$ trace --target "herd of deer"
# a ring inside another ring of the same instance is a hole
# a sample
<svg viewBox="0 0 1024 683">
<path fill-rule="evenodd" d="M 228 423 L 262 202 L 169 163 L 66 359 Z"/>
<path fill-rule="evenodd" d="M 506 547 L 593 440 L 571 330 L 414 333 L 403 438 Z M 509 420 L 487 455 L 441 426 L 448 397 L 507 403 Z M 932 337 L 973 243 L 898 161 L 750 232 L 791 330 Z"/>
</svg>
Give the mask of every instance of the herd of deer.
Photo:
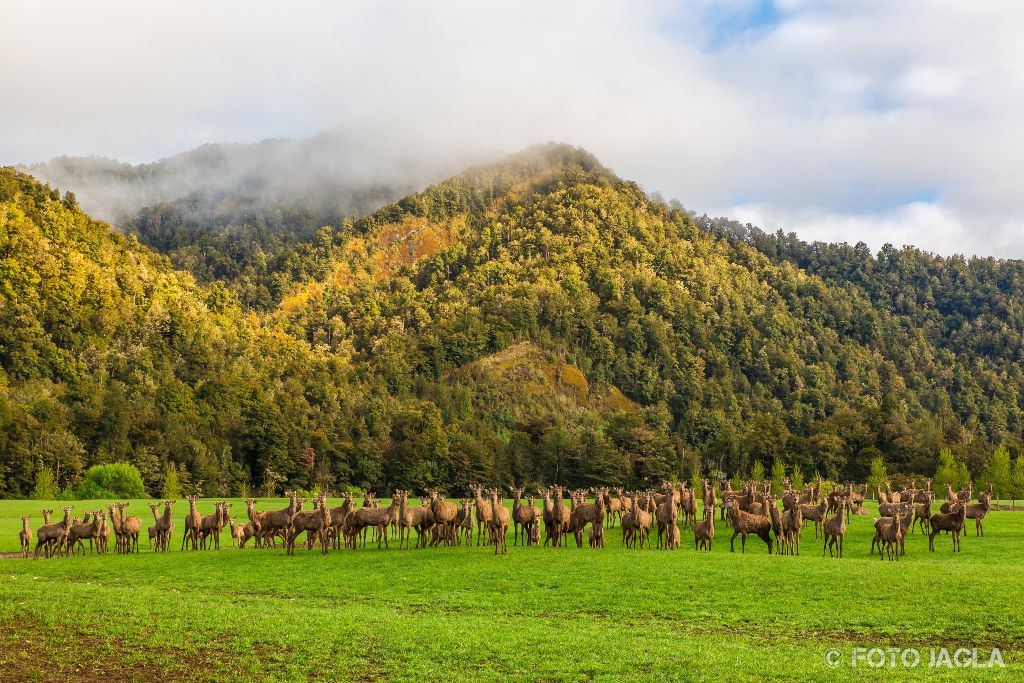
<svg viewBox="0 0 1024 683">
<path fill-rule="evenodd" d="M 695 549 L 711 551 L 715 533 L 715 509 L 732 531 L 730 549 L 739 535 L 743 553 L 748 535 L 758 536 L 773 553 L 799 555 L 801 529 L 813 522 L 816 537 L 823 536 L 823 555 L 842 557 L 844 537 L 851 514 L 865 514 L 862 506 L 869 486 L 849 484 L 823 492 L 821 479 L 801 490 L 793 489 L 788 480 L 778 497 L 771 494 L 771 482 L 745 482 L 740 490 L 719 488 L 704 480 L 700 494 L 684 484 L 666 484 L 659 490 L 631 492 L 603 487 L 566 491 L 561 485 L 540 489 L 541 507 L 521 488 L 512 488 L 512 511 L 503 505 L 500 490 L 470 486 L 473 497 L 461 500 L 459 505 L 446 501 L 438 491 L 428 489 L 418 505 L 411 505 L 409 491 L 396 490 L 388 506 L 382 508 L 371 493 L 365 494 L 361 508 L 355 505 L 353 493 L 343 493 L 341 506 L 329 507 L 326 493 L 314 498 L 311 510 L 303 510 L 306 499 L 288 491 L 288 506 L 280 510 L 256 511 L 256 500 L 246 499 L 248 523 L 237 524 L 229 502 L 215 501 L 213 515 L 201 515 L 196 508 L 197 496 L 188 496 L 189 510 L 185 518 L 181 549 L 220 548 L 220 533 L 227 527 L 233 544 L 243 549 L 251 539 L 256 547 L 276 547 L 279 538 L 288 553 L 293 554 L 298 537 L 305 532 L 307 550 L 318 544 L 325 555 L 329 549 L 365 547 L 370 529 L 378 548 L 396 534 L 400 548 L 412 547 L 412 530 L 417 533 L 415 548 L 471 543 L 476 528 L 476 544 L 494 545 L 495 554 L 507 552 L 507 530 L 513 525 L 513 544 L 539 545 L 542 525 L 545 546 L 564 547 L 572 535 L 577 546 L 604 547 L 604 533 L 618 522 L 626 548 L 650 547 L 655 530 L 658 548 L 678 549 L 682 529 L 692 528 Z M 947 485 L 947 499 L 933 515 L 931 480 L 925 480 L 925 488 L 907 487 L 899 491 L 877 487 L 879 516 L 870 552 L 896 560 L 904 553 L 904 537 L 918 526 L 928 535 L 931 552 L 937 533 L 950 532 L 956 553 L 967 519 L 975 519 L 976 535 L 983 535 L 983 521 L 990 508 L 992 488 L 979 494 L 977 503 L 971 503 L 972 487 L 956 492 Z M 124 512 L 129 503 L 113 503 L 104 510 L 88 511 L 82 520 L 71 518 L 72 506 L 62 506 L 63 520 L 51 523 L 52 510 L 43 510 L 45 524 L 35 532 L 35 556 L 75 555 L 88 539 L 91 552 L 106 553 L 112 530 L 117 553 L 137 552 L 142 520 Z M 172 499 L 150 504 L 154 524 L 148 528 L 151 549 L 166 553 L 174 528 Z M 22 517 L 21 546 L 23 555 L 28 558 L 33 537 L 28 517 Z M 698 497 L 703 506 L 698 520 Z"/>
</svg>

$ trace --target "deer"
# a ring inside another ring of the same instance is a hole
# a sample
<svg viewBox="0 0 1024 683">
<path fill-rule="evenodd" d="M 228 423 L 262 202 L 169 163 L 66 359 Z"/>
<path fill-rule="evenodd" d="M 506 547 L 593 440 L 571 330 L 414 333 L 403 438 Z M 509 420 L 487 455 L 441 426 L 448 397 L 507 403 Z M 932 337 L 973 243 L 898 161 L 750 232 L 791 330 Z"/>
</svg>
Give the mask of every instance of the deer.
<svg viewBox="0 0 1024 683">
<path fill-rule="evenodd" d="M 226 522 L 223 501 L 214 501 L 214 514 L 202 516 L 198 529 L 198 533 L 200 538 L 200 549 L 206 549 L 207 542 L 207 538 L 212 536 L 211 542 L 211 546 L 219 550 L 219 535 Z"/>
<path fill-rule="evenodd" d="M 879 537 L 879 549 L 880 559 L 883 559 L 882 544 L 885 543 L 885 555 L 892 561 L 898 561 L 902 548 L 905 529 L 899 517 L 895 518 L 884 518 L 875 521 L 876 529 L 876 537 Z M 889 523 L 878 524 L 887 519 Z"/>
<path fill-rule="evenodd" d="M 107 523 L 107 516 L 105 512 L 101 510 L 99 511 L 100 519 L 100 528 L 97 533 L 96 541 L 98 546 L 97 552 L 103 554 L 108 553 L 109 538 L 111 534 L 111 528 Z"/>
<path fill-rule="evenodd" d="M 782 516 L 779 510 L 774 497 L 769 493 L 765 498 L 763 505 L 751 504 L 750 509 L 750 514 L 764 516 L 770 519 L 771 529 L 775 537 L 775 554 L 781 554 L 784 549 L 784 536 L 782 520 Z M 760 512 L 763 508 L 764 512 Z"/>
<path fill-rule="evenodd" d="M 187 498 L 190 507 L 184 521 L 185 529 L 182 540 L 181 552 L 185 549 L 186 544 L 191 540 L 191 548 L 193 551 L 198 550 L 199 532 L 202 522 L 202 517 L 199 513 L 196 507 L 197 495 L 189 495 Z"/>
<path fill-rule="evenodd" d="M 260 517 L 259 534 L 263 540 L 264 546 L 275 547 L 275 535 L 281 535 L 283 540 L 291 523 L 291 518 L 297 508 L 297 494 L 293 491 L 285 491 L 289 501 L 287 508 L 263 512 Z"/>
<path fill-rule="evenodd" d="M 694 526 L 695 546 L 695 550 L 704 550 L 711 551 L 715 530 L 715 517 L 713 513 L 705 514 L 704 518 L 696 523 Z M 705 508 L 706 512 L 709 508 Z M 710 509 L 713 510 L 713 505 Z"/>
<path fill-rule="evenodd" d="M 392 497 L 390 506 L 386 508 L 364 506 L 352 512 L 346 521 L 350 528 L 349 532 L 353 538 L 353 549 L 356 536 L 370 527 L 374 527 L 377 535 L 378 550 L 379 550 L 382 538 L 386 549 L 389 547 L 387 535 L 387 530 L 393 517 L 396 517 L 400 507 L 397 495 Z M 362 547 L 366 547 L 366 539 L 364 533 Z"/>
<path fill-rule="evenodd" d="M 120 553 L 124 553 L 125 542 L 123 529 L 121 521 L 121 516 L 115 506 L 115 504 L 107 504 L 107 508 L 115 536 L 115 552 Z M 152 548 L 154 537 L 154 527 L 149 527 L 149 532 L 150 548 Z M 156 521 L 158 504 L 148 504 L 154 516 Z"/>
<path fill-rule="evenodd" d="M 512 487 L 511 491 L 513 502 L 512 516 L 514 531 L 514 545 L 518 545 L 519 531 L 520 527 L 523 527 L 524 533 L 524 544 L 526 540 L 526 530 L 525 525 L 529 518 L 532 518 L 532 513 L 527 511 L 521 500 L 525 490 L 521 488 Z"/>
<path fill-rule="evenodd" d="M 155 530 L 157 537 L 157 542 L 156 547 L 157 551 L 166 552 L 169 550 L 169 543 L 173 531 L 174 525 L 172 513 L 172 508 L 176 504 L 176 500 L 163 500 L 164 510 L 162 515 L 156 519 Z"/>
<path fill-rule="evenodd" d="M 346 524 L 348 516 L 353 511 L 353 494 L 345 491 L 342 495 L 342 504 L 331 509 L 331 524 L 327 532 L 330 538 L 331 545 L 335 549 L 340 549 L 343 535 L 343 529 Z M 400 525 L 398 529 L 400 537 L 402 529 Z"/>
<path fill-rule="evenodd" d="M 847 522 L 846 511 L 847 503 L 844 498 L 836 510 L 834 516 L 824 522 L 824 535 L 823 558 L 827 549 L 830 557 L 833 557 L 833 548 L 836 548 L 839 560 L 842 558 L 843 550 L 843 542 L 846 530 Z"/>
<path fill-rule="evenodd" d="M 815 539 L 819 538 L 819 532 L 821 524 L 826 518 L 827 500 L 822 496 L 817 504 L 801 504 L 801 509 L 802 519 L 805 521 L 810 521 L 814 522 L 815 534 Z"/>
<path fill-rule="evenodd" d="M 679 512 L 676 499 L 670 487 L 666 486 L 666 492 L 663 502 L 657 506 L 656 516 L 658 536 L 657 545 L 659 549 L 663 547 L 663 537 L 670 524 L 675 525 Z"/>
<path fill-rule="evenodd" d="M 740 510 L 738 501 L 734 500 L 728 511 L 729 518 L 734 532 L 730 540 L 731 551 L 734 552 L 734 541 L 737 536 L 741 536 L 741 552 L 745 553 L 745 542 L 748 535 L 753 533 L 765 542 L 768 548 L 768 553 L 772 554 L 773 544 L 770 533 L 772 527 L 770 519 L 765 516 L 751 514 Z"/>
<path fill-rule="evenodd" d="M 486 535 L 489 531 L 491 509 L 489 501 L 485 500 L 482 494 L 484 488 L 478 485 L 474 485 L 469 488 L 474 496 L 474 500 L 477 528 L 477 534 L 476 545 L 480 547 L 481 541 L 481 535 L 483 535 L 485 545 L 489 545 L 490 542 Z"/>
<path fill-rule="evenodd" d="M 33 533 L 29 526 L 29 516 L 21 516 L 22 528 L 19 534 L 19 540 L 21 548 L 22 556 L 27 559 L 29 557 L 30 547 L 33 537 Z"/>
<path fill-rule="evenodd" d="M 929 550 L 935 553 L 934 538 L 940 531 L 947 531 L 951 533 L 953 541 L 953 552 L 960 552 L 960 534 L 964 529 L 967 510 L 967 503 L 954 503 L 954 510 L 946 513 L 939 513 L 932 516 L 930 520 Z"/>
<path fill-rule="evenodd" d="M 526 533 L 528 533 L 528 540 L 527 545 L 536 545 L 539 541 L 539 532 L 542 514 L 542 510 L 535 506 L 535 497 L 531 495 L 527 497 L 527 503 L 525 507 L 528 513 L 528 517 L 526 523 Z"/>
<path fill-rule="evenodd" d="M 622 506 L 621 499 L 617 496 L 612 496 L 607 488 L 603 492 L 606 511 L 606 527 L 611 528 L 615 527 L 616 517 L 621 516 Z"/>
<path fill-rule="evenodd" d="M 119 513 L 119 521 L 123 543 L 123 552 L 127 553 L 134 552 L 138 553 L 138 539 L 141 529 L 142 524 L 141 519 L 136 516 L 130 515 L 125 515 L 125 510 L 129 506 L 129 502 L 123 502 L 115 505 Z"/>
<path fill-rule="evenodd" d="M 74 506 L 61 506 L 60 510 L 64 511 L 64 516 L 61 522 L 49 524 L 45 524 L 35 531 L 37 540 L 34 554 L 34 558 L 38 558 L 40 548 L 44 548 L 44 556 L 47 558 L 52 557 L 55 551 L 59 553 L 62 542 L 71 523 L 71 517 L 70 513 Z"/>
<path fill-rule="evenodd" d="M 931 491 L 924 492 L 924 500 L 914 507 L 914 516 L 911 530 L 912 534 L 917 525 L 920 525 L 923 534 L 929 533 L 930 529 L 930 519 L 932 514 L 931 509 L 932 495 Z M 915 501 L 919 500 L 915 495 Z"/>
<path fill-rule="evenodd" d="M 307 549 L 311 549 L 314 542 L 318 539 L 321 546 L 322 554 L 327 554 L 330 540 L 328 531 L 331 525 L 331 512 L 326 503 L 326 494 L 321 493 L 314 502 L 314 510 L 310 512 L 303 512 L 299 509 L 293 514 L 286 541 L 286 554 L 294 554 L 295 540 L 303 532 L 307 533 Z M 387 544 L 387 525 L 385 524 L 382 534 Z M 394 498 L 391 505 L 395 504 Z M 389 523 L 391 518 L 387 518 Z"/>
<path fill-rule="evenodd" d="M 472 542 L 472 538 L 474 523 L 474 518 L 473 501 L 469 498 L 460 500 L 461 507 L 456 518 L 456 526 L 458 533 L 457 537 L 460 544 L 464 542 L 469 546 Z M 533 502 L 533 498 L 529 497 L 529 506 L 532 507 Z"/>
<path fill-rule="evenodd" d="M 65 546 L 69 555 L 74 557 L 76 544 L 82 547 L 84 555 L 84 546 L 81 542 L 86 539 L 90 540 L 90 552 L 92 548 L 92 543 L 100 529 L 101 525 L 101 513 L 95 511 L 91 511 L 86 514 L 85 521 L 77 524 L 72 524 L 66 533 L 65 540 Z"/>
<path fill-rule="evenodd" d="M 876 544 L 881 554 L 885 538 L 884 527 L 896 523 L 903 527 L 901 536 L 897 540 L 901 554 L 905 554 L 904 541 L 905 534 L 910 525 L 914 508 L 912 503 L 905 503 L 898 505 L 889 505 L 891 514 L 884 515 L 874 520 L 875 534 L 872 540 L 871 553 L 873 555 Z"/>
<path fill-rule="evenodd" d="M 552 489 L 553 501 L 551 538 L 553 547 L 559 547 L 562 542 L 563 536 L 567 533 L 571 515 L 571 510 L 563 503 L 563 487 L 559 485 L 555 485 Z"/>
<path fill-rule="evenodd" d="M 917 492 L 914 497 L 914 502 L 919 503 L 932 502 L 934 499 L 934 494 L 931 489 L 932 479 L 926 477 L 924 488 L 918 491 Z"/>
<path fill-rule="evenodd" d="M 262 521 L 264 513 L 255 510 L 256 499 L 249 499 L 243 500 L 247 507 L 247 514 L 253 529 L 255 541 L 255 546 L 258 548 L 262 547 Z M 350 500 L 352 494 L 348 494 Z"/>
<path fill-rule="evenodd" d="M 510 517 L 509 512 L 500 502 L 498 489 L 493 489 L 490 491 L 491 499 L 491 524 L 490 537 L 495 547 L 495 555 L 499 554 L 499 546 L 502 554 L 507 553 L 506 536 Z"/>
<path fill-rule="evenodd" d="M 976 536 L 984 536 L 983 527 L 983 521 L 985 517 L 990 510 L 990 503 L 991 493 L 987 492 L 981 492 L 978 497 L 980 502 L 976 504 L 967 504 L 966 518 L 975 520 Z"/>
<path fill-rule="evenodd" d="M 431 500 L 431 510 L 433 514 L 435 523 L 440 529 L 440 535 L 447 546 L 453 543 L 455 532 L 455 519 L 457 515 L 457 509 L 455 505 L 449 502 L 445 501 L 437 491 L 430 489 L 427 492 Z"/>
<path fill-rule="evenodd" d="M 328 533 L 322 524 L 323 516 L 320 506 L 326 502 L 322 493 L 314 502 L 314 509 L 310 511 L 303 511 L 302 506 L 306 499 L 298 499 L 296 509 L 290 521 L 285 541 L 286 554 L 294 555 L 295 541 L 301 533 L 306 532 L 307 536 L 307 549 L 311 549 L 317 533 Z"/>
<path fill-rule="evenodd" d="M 232 540 L 232 545 L 239 548 L 244 548 L 245 543 L 251 536 L 251 523 L 246 525 L 237 525 L 234 516 L 228 515 L 227 519 L 230 536 Z"/>
<path fill-rule="evenodd" d="M 803 521 L 802 514 L 802 507 L 797 500 L 790 509 L 782 514 L 782 529 L 785 548 L 785 554 L 794 554 L 799 556 L 799 549 L 800 533 Z"/>
</svg>

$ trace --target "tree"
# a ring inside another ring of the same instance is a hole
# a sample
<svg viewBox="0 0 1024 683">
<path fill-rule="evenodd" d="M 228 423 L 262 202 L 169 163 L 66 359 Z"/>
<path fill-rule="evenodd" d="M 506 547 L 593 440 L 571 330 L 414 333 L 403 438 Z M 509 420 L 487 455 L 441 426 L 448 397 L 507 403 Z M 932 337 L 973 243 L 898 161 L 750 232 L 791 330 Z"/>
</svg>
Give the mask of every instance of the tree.
<svg viewBox="0 0 1024 683">
<path fill-rule="evenodd" d="M 939 465 L 933 479 L 934 488 L 939 489 L 949 484 L 955 490 L 960 490 L 971 480 L 965 464 L 954 456 L 949 447 L 941 449 L 939 456 Z"/>
<path fill-rule="evenodd" d="M 1011 497 L 1014 499 L 1020 499 L 1024 498 L 1024 453 L 1015 458 L 1012 476 L 1012 492 Z"/>
<path fill-rule="evenodd" d="M 795 464 L 792 471 L 791 480 L 793 488 L 799 490 L 804 488 L 804 477 L 802 469 L 799 464 Z"/>
<path fill-rule="evenodd" d="M 756 482 L 764 481 L 765 476 L 765 471 L 764 466 L 761 460 L 757 460 L 754 464 L 751 473 L 751 479 Z"/>
<path fill-rule="evenodd" d="M 79 499 L 85 499 L 144 498 L 146 494 L 140 473 L 133 465 L 121 462 L 92 466 L 86 472 L 82 482 L 75 493 Z"/>
<path fill-rule="evenodd" d="M 52 470 L 47 467 L 42 467 L 37 470 L 35 478 L 35 484 L 32 493 L 32 498 L 36 500 L 53 500 L 57 499 L 58 493 Z"/>
<path fill-rule="evenodd" d="M 181 488 L 177 468 L 172 464 L 168 464 L 164 478 L 161 495 L 165 499 L 179 499 L 182 495 Z"/>
<path fill-rule="evenodd" d="M 870 473 L 867 479 L 867 483 L 871 486 L 877 486 L 884 485 L 888 480 L 888 476 L 883 458 L 879 456 L 872 459 L 870 469 Z"/>
<path fill-rule="evenodd" d="M 777 458 L 773 464 L 771 477 L 772 481 L 772 493 L 776 495 L 780 493 L 784 490 L 784 481 L 786 477 L 785 466 L 781 458 Z"/>
<path fill-rule="evenodd" d="M 979 481 L 979 485 L 986 486 L 992 484 L 996 493 L 1005 497 L 1014 489 L 1009 451 L 1001 444 L 995 451 Z"/>
</svg>

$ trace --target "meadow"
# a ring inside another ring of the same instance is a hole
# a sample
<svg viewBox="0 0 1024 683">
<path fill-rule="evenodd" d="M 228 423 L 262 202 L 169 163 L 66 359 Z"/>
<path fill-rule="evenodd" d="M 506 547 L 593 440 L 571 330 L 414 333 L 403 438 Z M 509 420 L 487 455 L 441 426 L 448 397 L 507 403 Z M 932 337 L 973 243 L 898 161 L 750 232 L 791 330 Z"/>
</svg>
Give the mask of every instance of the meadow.
<svg viewBox="0 0 1024 683">
<path fill-rule="evenodd" d="M 485 547 L 333 550 L 328 556 L 301 547 L 293 557 L 281 550 L 232 549 L 224 532 L 220 551 L 179 552 L 184 511 L 178 504 L 172 552 L 158 555 L 147 550 L 144 530 L 139 555 L 92 555 L 48 560 L 0 559 L 0 680 L 522 680 L 904 680 L 1019 680 L 1024 678 L 1024 610 L 1024 513 L 992 512 L 985 521 L 985 537 L 976 538 L 970 519 L 961 554 L 953 555 L 949 537 L 940 534 L 933 554 L 920 533 L 907 538 L 906 555 L 897 564 L 869 555 L 872 517 L 853 517 L 843 560 L 824 558 L 812 526 L 804 528 L 801 557 L 769 556 L 761 540 L 749 538 L 746 554 L 728 552 L 731 530 L 719 521 L 712 553 L 695 552 L 692 533 L 684 530 L 679 551 L 625 550 L 618 527 L 606 533 L 606 548 L 511 547 L 504 557 Z M 992 647 L 1001 648 L 1005 669 L 928 668 L 928 648 L 978 647 L 984 663 Z M 59 510 L 60 502 L 0 501 L 0 553 L 16 552 L 20 515 L 30 514 L 35 530 L 43 507 Z M 853 647 L 920 647 L 923 657 L 917 668 L 869 668 L 866 662 L 851 664 Z M 129 511 L 152 523 L 144 501 L 133 501 Z M 843 653 L 838 668 L 825 663 L 825 654 L 832 648 Z M 88 501 L 76 501 L 76 513 L 99 506 Z M 261 501 L 260 510 L 285 506 L 283 501 Z M 212 513 L 212 502 L 200 500 L 200 512 Z M 234 512 L 244 518 L 244 504 L 234 500 Z"/>
</svg>

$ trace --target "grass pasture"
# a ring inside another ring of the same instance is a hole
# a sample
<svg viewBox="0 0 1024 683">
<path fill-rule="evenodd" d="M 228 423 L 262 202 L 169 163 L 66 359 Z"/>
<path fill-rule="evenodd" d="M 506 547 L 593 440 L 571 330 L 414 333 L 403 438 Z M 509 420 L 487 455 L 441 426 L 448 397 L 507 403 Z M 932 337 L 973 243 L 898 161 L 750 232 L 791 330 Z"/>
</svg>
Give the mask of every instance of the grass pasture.
<svg viewBox="0 0 1024 683">
<path fill-rule="evenodd" d="M 323 557 L 318 551 L 238 550 L 223 544 L 220 552 L 178 552 L 186 507 L 178 503 L 173 551 L 162 555 L 144 551 L 132 556 L 105 555 L 32 561 L 0 559 L 0 680 L 552 680 L 922 680 L 1024 680 L 1024 513 L 990 512 L 984 538 L 975 538 L 971 520 L 961 554 L 953 556 L 950 538 L 940 534 L 934 555 L 920 534 L 908 537 L 906 557 L 896 564 L 868 555 L 873 518 L 855 516 L 847 533 L 844 560 L 823 558 L 812 527 L 805 527 L 801 557 L 768 556 L 761 540 L 750 538 L 746 554 L 729 553 L 729 529 L 719 522 L 712 554 L 694 552 L 692 532 L 683 531 L 680 551 L 624 550 L 618 528 L 608 531 L 604 550 L 511 547 L 505 557 L 476 546 L 419 550 L 340 550 Z M 1002 650 L 1006 669 L 928 668 L 928 648 L 961 647 Z M 853 647 L 920 647 L 923 659 L 917 668 L 851 666 Z M 41 524 L 39 509 L 60 507 L 35 501 L 0 501 L 0 552 L 17 551 L 18 515 L 31 514 L 33 530 Z M 825 653 L 835 647 L 844 654 L 837 669 L 825 664 Z M 144 501 L 134 501 L 128 511 L 150 520 Z M 78 500 L 75 512 L 99 506 Z M 201 501 L 201 512 L 212 512 L 210 501 Z M 284 507 L 282 500 L 259 508 Z"/>
</svg>

